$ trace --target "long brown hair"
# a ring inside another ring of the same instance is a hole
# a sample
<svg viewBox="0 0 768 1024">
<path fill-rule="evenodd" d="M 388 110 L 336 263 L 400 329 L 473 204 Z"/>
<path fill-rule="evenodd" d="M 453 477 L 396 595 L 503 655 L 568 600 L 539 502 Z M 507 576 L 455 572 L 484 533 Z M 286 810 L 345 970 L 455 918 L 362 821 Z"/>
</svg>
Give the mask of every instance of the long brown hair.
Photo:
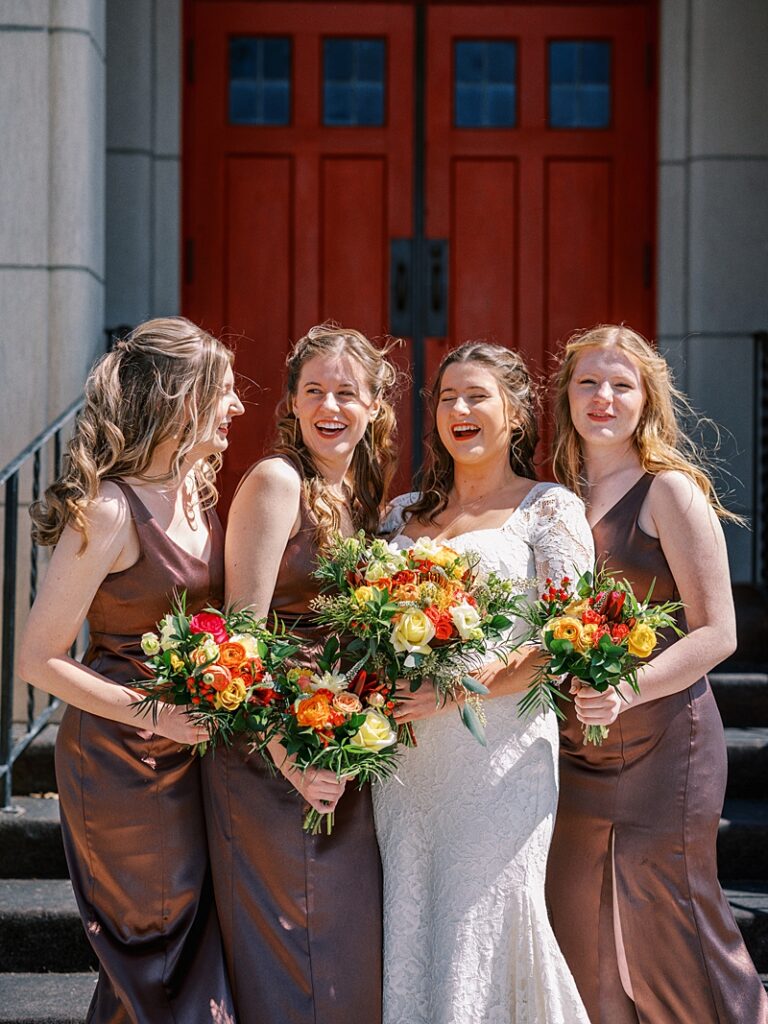
<svg viewBox="0 0 768 1024">
<path fill-rule="evenodd" d="M 573 334 L 565 344 L 558 368 L 553 378 L 555 430 L 553 448 L 553 468 L 556 479 L 584 499 L 587 491 L 581 440 L 571 418 L 568 390 L 578 358 L 589 349 L 614 347 L 629 356 L 640 372 L 646 396 L 645 403 L 635 434 L 634 441 L 643 469 L 652 475 L 665 470 L 678 470 L 689 476 L 701 490 L 718 516 L 725 520 L 742 523 L 743 519 L 726 509 L 718 496 L 699 447 L 686 433 L 681 425 L 682 420 L 694 414 L 685 395 L 675 386 L 669 364 L 642 335 L 625 325 L 602 324 Z"/>
<path fill-rule="evenodd" d="M 516 352 L 495 344 L 475 341 L 465 343 L 447 353 L 441 361 L 428 395 L 428 407 L 430 428 L 426 443 L 426 456 L 420 475 L 420 496 L 405 512 L 422 522 L 433 521 L 446 506 L 454 480 L 454 464 L 451 456 L 440 439 L 436 416 L 443 376 L 448 367 L 455 364 L 472 362 L 486 367 L 494 376 L 511 412 L 519 422 L 510 432 L 509 445 L 509 464 L 515 473 L 524 477 L 535 478 L 534 453 L 538 439 L 536 386 L 523 358 Z"/>
<path fill-rule="evenodd" d="M 377 529 L 381 507 L 393 475 L 396 461 L 395 438 L 396 420 L 391 400 L 397 380 L 397 371 L 387 357 L 391 345 L 379 348 L 360 332 L 330 322 L 312 327 L 293 347 L 288 356 L 286 386 L 277 410 L 277 438 L 271 453 L 286 457 L 300 473 L 307 508 L 316 526 L 316 544 L 322 548 L 341 526 L 340 507 L 305 443 L 293 406 L 297 394 L 301 369 L 307 361 L 318 355 L 349 355 L 360 366 L 373 400 L 380 403 L 379 412 L 370 422 L 355 449 L 351 466 L 353 481 L 351 512 L 354 526 L 371 534 Z"/>
<path fill-rule="evenodd" d="M 227 368 L 232 365 L 233 354 L 218 340 L 183 317 L 157 318 L 139 325 L 94 365 L 85 383 L 85 403 L 68 444 L 61 475 L 31 508 L 33 540 L 40 545 L 55 546 L 68 523 L 83 535 L 83 549 L 88 543 L 85 511 L 97 495 L 102 480 L 144 476 L 159 443 L 174 437 L 180 438 L 168 474 L 157 481 L 177 479 L 187 454 L 214 429 L 220 391 Z M 194 466 L 203 507 L 211 507 L 218 497 L 214 479 L 222 461 L 219 455 L 213 455 Z"/>
</svg>

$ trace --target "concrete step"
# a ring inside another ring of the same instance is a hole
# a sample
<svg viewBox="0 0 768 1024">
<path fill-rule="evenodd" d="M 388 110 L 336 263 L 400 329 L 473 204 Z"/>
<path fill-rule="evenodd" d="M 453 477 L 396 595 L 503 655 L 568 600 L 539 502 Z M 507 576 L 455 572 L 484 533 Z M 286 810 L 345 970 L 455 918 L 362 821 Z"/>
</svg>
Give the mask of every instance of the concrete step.
<svg viewBox="0 0 768 1024">
<path fill-rule="evenodd" d="M 759 972 L 763 973 L 768 972 L 768 881 L 742 881 L 724 885 L 724 891 L 745 941 L 748 950 Z"/>
<path fill-rule="evenodd" d="M 0 1024 L 74 1024 L 83 1024 L 95 987 L 97 976 L 96 972 L 63 974 L 17 973 L 0 974 Z"/>
<path fill-rule="evenodd" d="M 6 879 L 0 881 L 0 963 L 4 972 L 82 972 L 96 967 L 96 959 L 87 940 L 77 909 L 71 884 L 68 880 L 50 879 Z"/>
<path fill-rule="evenodd" d="M 757 672 L 720 671 L 710 675 L 709 680 L 725 726 L 739 727 L 768 726 L 768 674 Z"/>
<path fill-rule="evenodd" d="M 728 798 L 725 803 L 718 832 L 717 849 L 719 874 L 721 878 L 734 878 L 756 880 L 768 877 L 768 801 L 742 798 Z"/>
<path fill-rule="evenodd" d="M 725 729 L 728 758 L 728 775 L 727 796 L 732 797 L 760 798 L 766 796 L 766 780 L 768 780 L 768 727 L 729 727 Z"/>
<path fill-rule="evenodd" d="M 16 761 L 13 770 L 13 793 L 20 795 L 51 792 L 57 790 L 54 765 L 54 749 L 59 726 L 52 723 L 43 730 Z M 13 733 L 14 743 L 23 733 L 23 726 L 15 725 Z"/>
<path fill-rule="evenodd" d="M 28 797 L 14 797 L 14 806 L 18 808 L 19 814 L 0 812 L 0 878 L 67 878 L 68 874 L 61 835 L 59 798 Z"/>
</svg>

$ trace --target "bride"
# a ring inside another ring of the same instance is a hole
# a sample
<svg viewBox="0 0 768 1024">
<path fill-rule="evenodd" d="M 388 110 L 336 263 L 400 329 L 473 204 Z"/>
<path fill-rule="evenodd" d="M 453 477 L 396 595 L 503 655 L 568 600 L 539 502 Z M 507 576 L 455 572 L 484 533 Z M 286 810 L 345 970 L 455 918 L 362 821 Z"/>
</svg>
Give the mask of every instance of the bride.
<svg viewBox="0 0 768 1024">
<path fill-rule="evenodd" d="M 451 704 L 437 710 L 431 685 L 404 696 L 397 712 L 400 722 L 415 721 L 418 745 L 405 753 L 397 778 L 374 788 L 376 827 L 383 861 L 385 922 L 384 1024 L 588 1024 L 588 1017 L 550 927 L 544 899 L 545 871 L 557 802 L 558 727 L 552 711 L 521 719 L 516 695 L 527 687 L 537 655 L 530 647 L 503 662 L 490 662 L 479 674 L 494 700 L 487 699 L 486 748 L 478 745 Z M 513 351 L 485 343 L 467 343 L 445 355 L 431 394 L 432 431 L 421 493 L 396 498 L 383 526 L 402 548 L 424 535 L 479 556 L 482 569 L 517 579 L 573 577 L 593 564 L 593 545 L 581 500 L 559 485 L 534 482 L 533 457 L 537 436 L 532 382 L 522 359 Z"/>
</svg>

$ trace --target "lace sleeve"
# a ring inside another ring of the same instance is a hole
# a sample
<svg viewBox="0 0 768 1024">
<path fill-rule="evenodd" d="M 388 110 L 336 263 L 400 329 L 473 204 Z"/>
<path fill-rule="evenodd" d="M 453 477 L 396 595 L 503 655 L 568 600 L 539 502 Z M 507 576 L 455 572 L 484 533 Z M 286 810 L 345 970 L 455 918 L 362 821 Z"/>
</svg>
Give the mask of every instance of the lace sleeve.
<svg viewBox="0 0 768 1024">
<path fill-rule="evenodd" d="M 404 526 L 404 511 L 407 506 L 415 501 L 419 496 L 419 492 L 410 492 L 396 497 L 386 506 L 381 519 L 378 532 L 380 536 L 388 537 L 399 531 Z"/>
<path fill-rule="evenodd" d="M 593 537 L 586 518 L 584 504 L 575 494 L 561 486 L 552 486 L 530 508 L 532 519 L 532 543 L 537 577 L 542 581 L 547 578 L 559 581 L 564 576 L 575 579 L 584 572 L 593 568 L 595 555 Z"/>
</svg>

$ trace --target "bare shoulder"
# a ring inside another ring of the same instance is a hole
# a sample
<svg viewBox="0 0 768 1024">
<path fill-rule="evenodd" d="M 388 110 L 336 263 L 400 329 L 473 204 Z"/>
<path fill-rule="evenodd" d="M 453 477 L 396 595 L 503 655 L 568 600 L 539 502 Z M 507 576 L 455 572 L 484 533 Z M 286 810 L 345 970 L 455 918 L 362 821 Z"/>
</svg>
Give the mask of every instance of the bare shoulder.
<svg viewBox="0 0 768 1024">
<path fill-rule="evenodd" d="M 84 511 L 89 530 L 112 532 L 128 525 L 132 518 L 130 506 L 124 493 L 114 481 L 106 480 L 101 482 L 97 495 Z"/>
<path fill-rule="evenodd" d="M 665 470 L 655 475 L 648 493 L 649 506 L 652 515 L 703 513 L 709 508 L 709 501 L 693 479 L 687 473 L 677 470 Z"/>
<path fill-rule="evenodd" d="M 301 491 L 301 479 L 296 468 L 286 460 L 280 457 L 270 457 L 257 463 L 242 480 L 237 497 L 244 493 L 251 497 L 258 493 L 267 493 L 271 499 L 289 500 L 294 498 L 298 501 Z"/>
</svg>

